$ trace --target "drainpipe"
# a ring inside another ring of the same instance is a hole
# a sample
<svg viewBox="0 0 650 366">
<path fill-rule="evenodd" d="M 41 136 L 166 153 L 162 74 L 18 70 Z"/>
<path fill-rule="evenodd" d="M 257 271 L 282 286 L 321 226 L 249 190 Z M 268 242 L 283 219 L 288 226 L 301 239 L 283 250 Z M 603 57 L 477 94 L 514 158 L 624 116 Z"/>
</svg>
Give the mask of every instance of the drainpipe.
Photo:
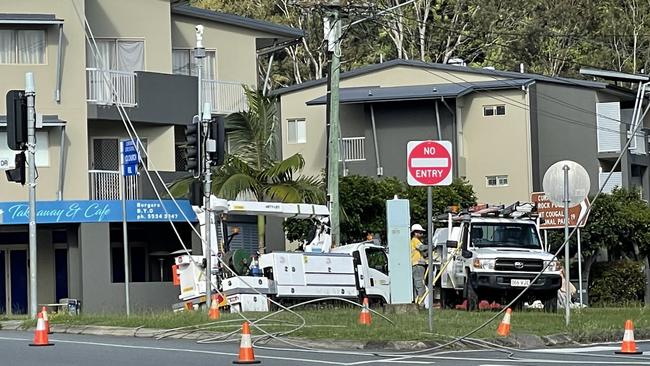
<svg viewBox="0 0 650 366">
<path fill-rule="evenodd" d="M 377 176 L 382 176 L 383 174 L 383 167 L 381 166 L 379 154 L 379 149 L 377 140 L 376 127 L 374 109 L 373 104 L 370 104 L 371 120 L 373 137 L 373 141 L 375 152 L 377 171 Z"/>
<path fill-rule="evenodd" d="M 55 101 L 60 104 L 61 99 L 61 95 L 62 73 L 62 42 L 63 24 L 59 24 L 59 32 L 57 56 L 57 67 L 56 82 Z"/>
<path fill-rule="evenodd" d="M 59 166 L 59 179 L 57 196 L 57 200 L 63 200 L 63 195 L 65 175 L 65 135 L 66 125 L 61 126 L 60 143 Z"/>
<path fill-rule="evenodd" d="M 438 140 L 442 140 L 442 134 L 440 120 L 438 103 L 438 99 L 434 101 L 435 106 L 435 110 L 436 122 L 437 128 Z"/>
</svg>

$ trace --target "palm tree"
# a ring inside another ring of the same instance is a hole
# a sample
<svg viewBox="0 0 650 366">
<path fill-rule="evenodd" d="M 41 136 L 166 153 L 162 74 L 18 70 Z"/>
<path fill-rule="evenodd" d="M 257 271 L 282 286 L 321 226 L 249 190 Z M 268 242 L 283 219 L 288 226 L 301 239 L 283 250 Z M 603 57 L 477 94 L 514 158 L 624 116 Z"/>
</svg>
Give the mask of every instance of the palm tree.
<svg viewBox="0 0 650 366">
<path fill-rule="evenodd" d="M 261 92 L 244 88 L 248 101 L 248 111 L 237 112 L 226 117 L 226 124 L 231 152 L 226 158 L 224 165 L 214 170 L 213 193 L 222 198 L 232 200 L 242 197 L 259 201 L 272 201 L 290 203 L 323 203 L 325 199 L 325 192 L 322 180 L 318 177 L 305 176 L 300 174 L 306 163 L 300 154 L 295 154 L 283 160 L 278 160 L 277 137 L 278 128 L 277 105 L 273 98 L 264 96 Z M 258 239 L 260 252 L 265 248 L 265 219 L 261 214 L 258 218 Z M 174 196 L 186 194 L 189 179 L 173 184 L 171 191 Z"/>
</svg>

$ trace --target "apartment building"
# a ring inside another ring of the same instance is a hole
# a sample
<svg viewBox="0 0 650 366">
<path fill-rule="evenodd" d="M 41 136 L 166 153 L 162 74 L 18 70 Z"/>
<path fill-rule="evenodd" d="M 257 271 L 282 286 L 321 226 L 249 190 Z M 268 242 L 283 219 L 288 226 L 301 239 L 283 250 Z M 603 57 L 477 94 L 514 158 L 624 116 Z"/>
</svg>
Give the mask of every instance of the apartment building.
<svg viewBox="0 0 650 366">
<path fill-rule="evenodd" d="M 4 2 L 0 12 L 0 84 L 3 90 L 24 89 L 24 73 L 33 72 L 36 88 L 36 110 L 39 115 L 37 132 L 38 284 L 38 303 L 52 303 L 64 298 L 80 299 L 87 312 L 124 311 L 124 258 L 122 252 L 119 149 L 120 141 L 129 137 L 116 103 L 122 103 L 148 154 L 139 176 L 127 179 L 125 190 L 128 200 L 129 242 L 132 309 L 168 308 L 178 296 L 178 289 L 171 284 L 172 253 L 182 248 L 164 214 L 172 215 L 181 239 L 195 250 L 201 248 L 181 214 L 193 216 L 188 201 L 181 201 L 179 206 L 144 199 L 154 198 L 144 168 L 159 172 L 168 182 L 184 170 L 180 146 L 184 140 L 184 126 L 190 123 L 199 106 L 198 83 L 193 55 L 196 24 L 204 25 L 203 41 L 207 54 L 203 65 L 202 102 L 210 102 L 213 114 L 226 114 L 247 108 L 242 85 L 257 87 L 258 57 L 268 57 L 267 50 L 302 37 L 302 30 L 233 15 L 194 8 L 183 2 L 164 0 L 32 0 Z M 0 226 L 0 313 L 25 313 L 29 298 L 27 268 L 27 227 L 24 215 L 28 188 L 5 181 L 0 179 L 0 209 L 4 211 Z M 6 148 L 5 97 L 0 99 L 0 169 L 12 168 L 15 153 Z M 246 237 L 256 237 L 255 225 L 241 222 Z"/>
<path fill-rule="evenodd" d="M 585 167 L 591 177 L 591 193 L 595 193 L 611 168 L 627 137 L 637 90 L 625 89 L 606 82 L 550 77 L 534 74 L 404 60 L 394 60 L 345 72 L 341 75 L 340 106 L 342 160 L 343 174 L 357 174 L 369 176 L 391 176 L 406 180 L 406 145 L 409 140 L 442 139 L 451 141 L 454 149 L 453 174 L 469 180 L 481 202 L 506 203 L 529 200 L 532 192 L 542 191 L 542 179 L 547 168 L 557 161 L 567 159 L 577 161 Z M 326 78 L 275 90 L 281 105 L 283 157 L 300 152 L 306 159 L 305 173 L 316 175 L 326 167 Z M 650 195 L 647 118 L 642 129 L 605 188 L 606 193 L 616 186 L 641 188 L 644 198 Z"/>
</svg>

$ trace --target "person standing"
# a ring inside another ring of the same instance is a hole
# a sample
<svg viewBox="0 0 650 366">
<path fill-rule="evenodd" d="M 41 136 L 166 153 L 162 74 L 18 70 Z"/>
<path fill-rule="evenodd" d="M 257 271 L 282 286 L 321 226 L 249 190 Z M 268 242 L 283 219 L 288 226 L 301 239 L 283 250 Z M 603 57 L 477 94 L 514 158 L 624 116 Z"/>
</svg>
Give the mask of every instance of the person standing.
<svg viewBox="0 0 650 366">
<path fill-rule="evenodd" d="M 413 279 L 415 300 L 416 300 L 425 294 L 424 276 L 426 268 L 425 254 L 427 250 L 427 246 L 421 242 L 424 235 L 425 231 L 420 224 L 414 224 L 411 228 L 411 238 L 410 247 L 411 255 L 412 273 Z"/>
</svg>

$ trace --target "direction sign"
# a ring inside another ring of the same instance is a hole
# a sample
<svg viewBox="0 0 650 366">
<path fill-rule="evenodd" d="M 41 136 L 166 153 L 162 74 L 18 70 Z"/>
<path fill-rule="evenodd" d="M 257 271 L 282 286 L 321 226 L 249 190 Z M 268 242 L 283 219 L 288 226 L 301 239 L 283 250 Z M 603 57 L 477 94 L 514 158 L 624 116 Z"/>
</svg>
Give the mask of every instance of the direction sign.
<svg viewBox="0 0 650 366">
<path fill-rule="evenodd" d="M 450 185 L 452 182 L 452 145 L 450 141 L 440 141 L 429 140 L 425 141 L 410 141 L 407 145 L 407 181 L 410 186 L 429 186 Z"/>
<path fill-rule="evenodd" d="M 559 229 L 564 228 L 564 207 L 553 203 L 544 192 L 534 192 L 531 196 L 532 202 L 537 203 L 537 209 L 543 221 L 540 225 L 540 229 Z M 568 224 L 571 229 L 579 223 L 581 228 L 585 226 L 587 219 L 583 218 L 587 213 L 589 202 L 586 197 L 580 204 L 569 208 L 569 215 Z"/>
<path fill-rule="evenodd" d="M 122 174 L 125 176 L 130 176 L 137 175 L 137 170 L 139 160 L 137 148 L 131 139 L 121 141 L 122 147 Z"/>
</svg>

